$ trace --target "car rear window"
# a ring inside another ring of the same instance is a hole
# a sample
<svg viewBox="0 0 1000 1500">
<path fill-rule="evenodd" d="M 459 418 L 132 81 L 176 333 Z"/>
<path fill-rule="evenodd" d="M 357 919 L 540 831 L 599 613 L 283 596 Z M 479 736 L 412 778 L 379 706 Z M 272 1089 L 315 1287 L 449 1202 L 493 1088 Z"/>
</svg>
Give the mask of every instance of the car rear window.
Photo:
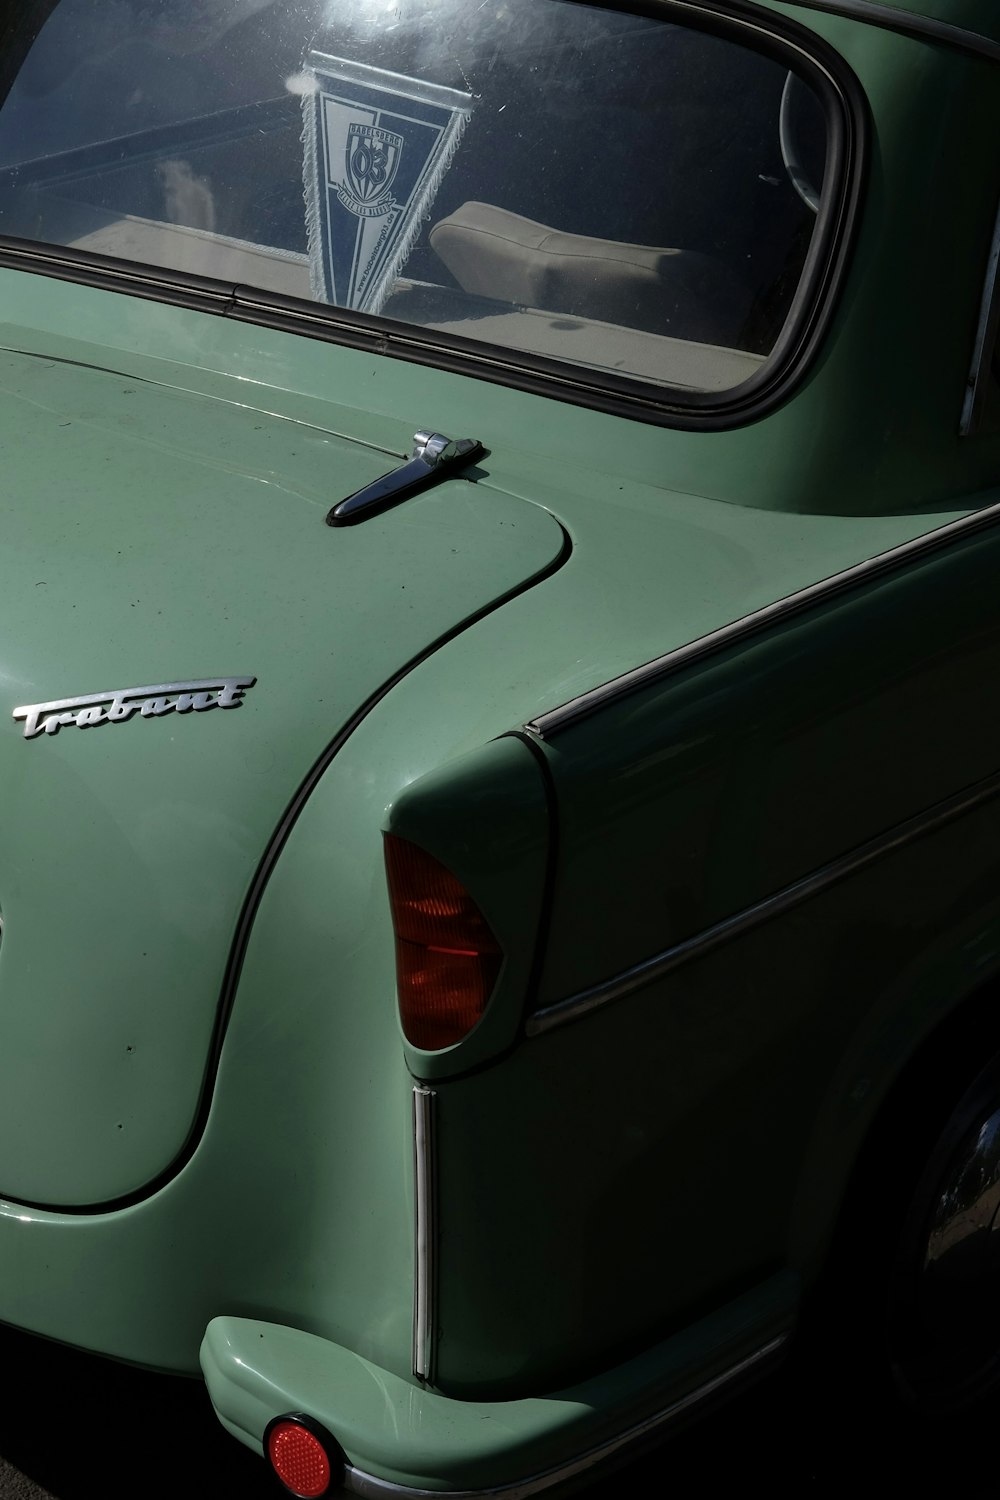
<svg viewBox="0 0 1000 1500">
<path fill-rule="evenodd" d="M 754 378 L 777 350 L 799 304 L 832 176 L 829 120 L 814 84 L 777 53 L 689 24 L 554 0 L 102 0 L 59 0 L 47 13 L 0 109 L 0 233 L 340 307 L 587 371 L 692 393 L 729 391 Z"/>
</svg>

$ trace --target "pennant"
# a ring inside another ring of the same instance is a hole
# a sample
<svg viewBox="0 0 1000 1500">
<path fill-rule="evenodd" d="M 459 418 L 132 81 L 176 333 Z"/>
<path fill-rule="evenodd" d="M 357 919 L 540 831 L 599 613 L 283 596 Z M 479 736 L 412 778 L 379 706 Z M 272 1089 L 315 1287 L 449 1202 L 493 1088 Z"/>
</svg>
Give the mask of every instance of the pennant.
<svg viewBox="0 0 1000 1500">
<path fill-rule="evenodd" d="M 304 96 L 305 187 L 312 288 L 315 299 L 376 314 L 380 310 L 430 210 L 472 110 L 473 95 L 344 59 L 311 53 L 307 59 L 307 75 L 313 85 Z"/>
</svg>

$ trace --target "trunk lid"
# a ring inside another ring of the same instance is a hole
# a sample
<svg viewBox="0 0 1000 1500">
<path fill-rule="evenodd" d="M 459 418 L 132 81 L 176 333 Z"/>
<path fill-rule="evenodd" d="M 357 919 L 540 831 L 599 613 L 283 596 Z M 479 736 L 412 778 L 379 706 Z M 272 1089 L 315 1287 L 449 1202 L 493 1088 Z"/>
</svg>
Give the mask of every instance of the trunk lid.
<svg viewBox="0 0 1000 1500">
<path fill-rule="evenodd" d="M 13 1199 L 52 1206 L 100 1205 L 136 1194 L 177 1159 L 196 1118 L 232 936 L 248 886 L 273 830 L 310 767 L 364 704 L 435 642 L 559 562 L 563 531 L 545 510 L 484 487 L 452 480 L 356 527 L 336 531 L 323 525 L 328 506 L 395 466 L 387 453 L 255 410 L 80 365 L 0 352 L 0 513 L 0 724 L 0 914 L 0 1044 L 6 1084 L 0 1095 L 0 1191 Z M 146 712 L 120 696 L 128 689 L 146 689 Z M 46 733 L 45 721 L 60 712 L 62 727 Z M 13 710 L 50 705 L 17 721 Z M 177 701 L 176 683 L 188 687 L 191 701 Z"/>
</svg>

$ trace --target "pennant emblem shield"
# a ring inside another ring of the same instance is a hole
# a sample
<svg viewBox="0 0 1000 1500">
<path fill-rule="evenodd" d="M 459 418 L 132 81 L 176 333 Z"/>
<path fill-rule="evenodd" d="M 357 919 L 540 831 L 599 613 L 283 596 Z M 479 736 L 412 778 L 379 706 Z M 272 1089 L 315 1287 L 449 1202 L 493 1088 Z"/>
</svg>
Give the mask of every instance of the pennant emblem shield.
<svg viewBox="0 0 1000 1500">
<path fill-rule="evenodd" d="M 354 122 L 349 127 L 345 166 L 347 184 L 359 202 L 366 203 L 382 199 L 390 190 L 399 160 L 400 151 L 404 143 L 403 136 L 373 126 Z"/>
<path fill-rule="evenodd" d="M 307 62 L 316 87 L 305 98 L 305 182 L 312 290 L 317 300 L 375 313 L 379 312 L 428 214 L 473 106 L 472 95 L 343 59 L 312 53 Z"/>
</svg>

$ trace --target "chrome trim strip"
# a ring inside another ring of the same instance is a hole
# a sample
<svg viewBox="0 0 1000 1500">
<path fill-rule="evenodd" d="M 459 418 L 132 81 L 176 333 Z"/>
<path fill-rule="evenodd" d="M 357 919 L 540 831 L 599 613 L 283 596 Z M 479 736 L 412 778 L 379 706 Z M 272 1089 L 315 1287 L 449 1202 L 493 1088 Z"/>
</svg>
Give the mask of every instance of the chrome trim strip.
<svg viewBox="0 0 1000 1500">
<path fill-rule="evenodd" d="M 597 1466 L 617 1452 L 654 1434 L 662 1427 L 777 1355 L 786 1343 L 788 1334 L 782 1333 L 722 1373 L 650 1417 L 630 1427 L 620 1434 L 557 1467 L 510 1484 L 473 1490 L 430 1490 L 407 1486 L 373 1476 L 351 1466 L 346 1469 L 343 1484 L 348 1491 L 366 1500 L 387 1500 L 390 1496 L 402 1500 L 524 1500 Z"/>
<path fill-rule="evenodd" d="M 436 1220 L 434 1155 L 434 1090 L 415 1085 L 413 1092 L 414 1204 L 415 1211 L 413 1357 L 413 1374 L 417 1379 L 430 1380 L 433 1372 L 435 1302 L 435 1266 Z"/>
<path fill-rule="evenodd" d="M 1000 64 L 1000 43 L 985 36 L 947 22 L 899 10 L 895 5 L 879 3 L 874 0 L 791 0 L 797 7 L 841 16 L 977 56 Z"/>
<path fill-rule="evenodd" d="M 763 900 L 601 983 L 544 1008 L 527 1018 L 526 1035 L 539 1035 L 615 1001 L 801 903 L 857 871 L 1000 795 L 1000 771 L 953 796 L 940 802 L 776 892 Z"/>
<path fill-rule="evenodd" d="M 976 432 L 980 425 L 992 374 L 992 364 L 1000 335 L 1000 238 L 1000 207 L 998 213 L 987 270 L 981 311 L 969 380 L 966 392 L 960 429 L 961 436 L 969 436 Z"/>
<path fill-rule="evenodd" d="M 988 528 L 1000 519 L 1000 502 L 955 520 L 801 589 L 600 685 L 527 723 L 523 728 L 546 740 L 630 692 L 669 675 L 743 640 L 820 602 L 868 582 L 893 569 L 947 546 L 952 541 Z"/>
</svg>

